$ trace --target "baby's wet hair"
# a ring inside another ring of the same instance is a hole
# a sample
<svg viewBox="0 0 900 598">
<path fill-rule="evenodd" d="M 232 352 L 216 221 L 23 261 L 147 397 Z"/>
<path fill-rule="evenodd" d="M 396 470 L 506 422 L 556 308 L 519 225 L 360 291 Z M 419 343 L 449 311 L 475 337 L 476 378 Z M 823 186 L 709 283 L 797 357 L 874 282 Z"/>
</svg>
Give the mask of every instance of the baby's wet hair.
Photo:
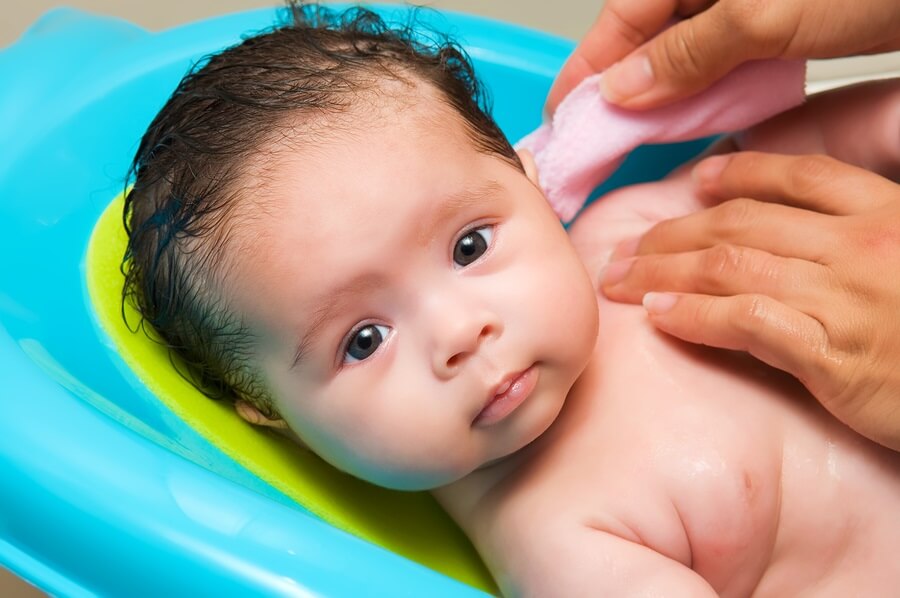
<svg viewBox="0 0 900 598">
<path fill-rule="evenodd" d="M 278 25 L 198 62 L 177 87 L 145 132 L 130 168 L 124 213 L 128 242 L 122 266 L 125 277 L 123 301 L 136 306 L 141 318 L 139 326 L 167 347 L 178 370 L 206 395 L 215 399 L 246 399 L 271 418 L 277 416 L 262 376 L 249 358 L 256 340 L 243 320 L 223 303 L 220 290 L 228 271 L 227 249 L 253 251 L 246 240 L 237 248 L 235 231 L 253 212 L 237 208 L 243 203 L 252 203 L 256 183 L 248 173 L 277 138 L 320 135 L 324 119 L 345 114 L 361 99 L 380 89 L 380 81 L 398 82 L 413 90 L 417 83 L 429 84 L 460 118 L 476 148 L 522 168 L 513 149 L 490 115 L 489 103 L 465 52 L 447 37 L 420 27 L 412 11 L 409 23 L 391 25 L 374 12 L 360 6 L 339 12 L 314 4 L 292 2 L 280 12 Z"/>
</svg>

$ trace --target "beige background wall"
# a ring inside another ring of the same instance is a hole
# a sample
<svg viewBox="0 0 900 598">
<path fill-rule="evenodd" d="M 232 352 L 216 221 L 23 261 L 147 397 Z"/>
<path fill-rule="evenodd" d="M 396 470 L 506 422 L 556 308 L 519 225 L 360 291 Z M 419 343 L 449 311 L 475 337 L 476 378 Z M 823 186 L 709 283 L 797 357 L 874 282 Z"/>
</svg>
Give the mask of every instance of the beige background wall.
<svg viewBox="0 0 900 598">
<path fill-rule="evenodd" d="M 40 14 L 53 7 L 64 4 L 89 11 L 123 17 L 152 30 L 161 29 L 213 15 L 275 5 L 281 0 L 72 0 L 65 2 L 50 0 L 32 0 L 25 2 L 10 2 L 4 9 L 4 18 L 0 23 L 0 48 L 12 43 Z M 420 0 L 420 3 L 438 8 L 468 12 L 522 24 L 574 39 L 580 38 L 590 25 L 603 4 L 603 0 L 558 0 L 554 3 L 543 0 Z M 888 73 L 900 76 L 900 52 L 889 55 L 813 63 L 810 69 L 811 92 L 861 79 Z"/>
<path fill-rule="evenodd" d="M 90 11 L 121 16 L 150 29 L 160 29 L 217 14 L 276 5 L 282 0 L 71 0 L 64 2 L 49 0 L 31 0 L 26 2 L 10 2 L 10 6 L 4 8 L 4 19 L 0 24 L 0 47 L 10 43 L 38 16 L 51 7 L 64 4 Z M 595 18 L 602 0 L 562 0 L 566 7 L 565 11 L 547 9 L 561 4 L 541 0 L 426 0 L 413 3 L 473 13 L 518 23 L 571 37 L 579 37 Z M 328 5 L 335 2 L 324 0 Z"/>
<path fill-rule="evenodd" d="M 575 39 L 580 38 L 590 25 L 601 7 L 603 0 L 558 0 L 554 3 L 543 0 L 433 0 L 421 3 L 438 8 L 468 12 L 517 23 Z M 151 30 L 158 30 L 213 15 L 275 5 L 279 0 L 70 0 L 64 4 L 97 13 L 120 16 Z M 889 74 L 900 75 L 900 52 L 879 57 L 821 62 L 810 67 L 811 90 L 842 84 L 856 79 Z M 27 27 L 45 11 L 62 3 L 51 0 L 31 0 L 26 2 L 7 2 L 3 9 L 4 17 L 0 24 L 0 49 L 14 42 Z M 40 595 L 40 594 L 0 568 L 0 595 L 8 598 Z"/>
</svg>

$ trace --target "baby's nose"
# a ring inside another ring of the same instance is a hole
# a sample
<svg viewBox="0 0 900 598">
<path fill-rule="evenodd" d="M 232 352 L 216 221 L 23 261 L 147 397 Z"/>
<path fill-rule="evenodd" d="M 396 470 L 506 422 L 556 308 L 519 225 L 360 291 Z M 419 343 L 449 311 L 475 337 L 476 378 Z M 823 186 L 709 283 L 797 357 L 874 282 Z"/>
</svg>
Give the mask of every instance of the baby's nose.
<svg viewBox="0 0 900 598">
<path fill-rule="evenodd" d="M 435 336 L 433 358 L 433 368 L 437 376 L 445 379 L 454 376 L 467 360 L 478 352 L 487 340 L 499 336 L 501 329 L 499 321 L 488 312 L 468 313 L 465 318 L 455 318 L 443 322 L 441 326 L 435 327 Z"/>
</svg>

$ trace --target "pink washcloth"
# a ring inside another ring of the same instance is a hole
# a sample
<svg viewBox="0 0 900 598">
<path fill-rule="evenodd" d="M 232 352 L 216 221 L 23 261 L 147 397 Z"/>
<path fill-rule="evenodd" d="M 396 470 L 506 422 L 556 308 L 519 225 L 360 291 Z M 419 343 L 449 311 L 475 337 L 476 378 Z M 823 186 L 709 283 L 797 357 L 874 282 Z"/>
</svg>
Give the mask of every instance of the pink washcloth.
<svg viewBox="0 0 900 598">
<path fill-rule="evenodd" d="M 703 92 L 664 107 L 643 111 L 631 111 L 618 108 L 606 102 L 600 92 L 600 74 L 588 77 L 568 95 L 558 107 L 552 120 L 521 140 L 516 147 L 527 149 L 534 155 L 542 188 L 560 219 L 568 223 L 575 216 L 593 190 L 615 170 L 629 152 L 641 144 L 683 141 L 743 129 L 799 104 L 804 100 L 805 61 L 762 60 L 745 63 Z"/>
</svg>

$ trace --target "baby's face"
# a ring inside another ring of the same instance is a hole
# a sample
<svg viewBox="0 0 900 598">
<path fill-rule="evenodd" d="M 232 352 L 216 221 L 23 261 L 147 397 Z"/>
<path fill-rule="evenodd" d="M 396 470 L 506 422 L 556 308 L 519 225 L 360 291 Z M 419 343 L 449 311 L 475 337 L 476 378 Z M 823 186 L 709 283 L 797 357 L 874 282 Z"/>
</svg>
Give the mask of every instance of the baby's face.
<svg viewBox="0 0 900 598">
<path fill-rule="evenodd" d="M 597 305 L 593 287 L 565 232 L 537 187 L 520 170 L 498 157 L 478 152 L 457 116 L 444 106 L 408 107 L 384 117 L 381 122 L 304 151 L 283 151 L 268 168 L 265 204 L 242 235 L 250 250 L 237 256 L 227 295 L 260 340 L 254 359 L 260 364 L 280 415 L 311 449 L 339 468 L 380 485 L 404 489 L 433 488 L 452 482 L 525 446 L 549 427 L 591 354 L 597 334 Z"/>
</svg>

